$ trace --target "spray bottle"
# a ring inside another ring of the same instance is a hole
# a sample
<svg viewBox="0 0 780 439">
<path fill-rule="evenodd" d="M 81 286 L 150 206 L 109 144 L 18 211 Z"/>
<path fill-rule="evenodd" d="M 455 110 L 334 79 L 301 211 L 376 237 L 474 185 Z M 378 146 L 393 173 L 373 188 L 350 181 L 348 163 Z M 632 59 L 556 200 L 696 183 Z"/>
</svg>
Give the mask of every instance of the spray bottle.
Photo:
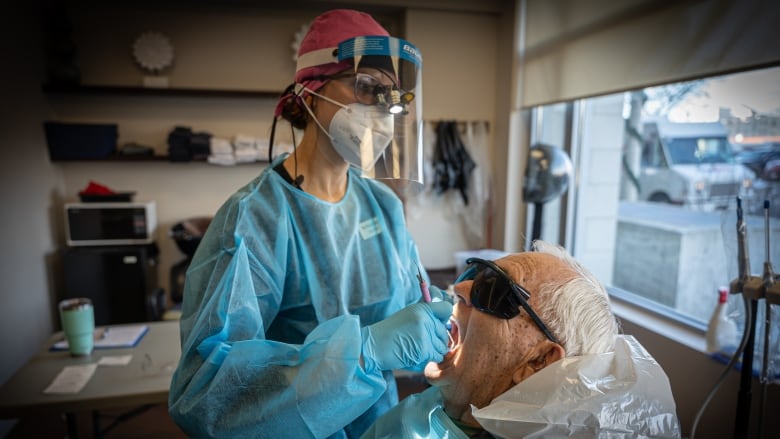
<svg viewBox="0 0 780 439">
<path fill-rule="evenodd" d="M 706 350 L 711 353 L 722 352 L 726 348 L 735 348 L 738 343 L 738 330 L 735 322 L 728 317 L 728 305 L 729 287 L 723 286 L 718 289 L 719 295 L 718 302 L 709 322 L 706 337 Z"/>
</svg>

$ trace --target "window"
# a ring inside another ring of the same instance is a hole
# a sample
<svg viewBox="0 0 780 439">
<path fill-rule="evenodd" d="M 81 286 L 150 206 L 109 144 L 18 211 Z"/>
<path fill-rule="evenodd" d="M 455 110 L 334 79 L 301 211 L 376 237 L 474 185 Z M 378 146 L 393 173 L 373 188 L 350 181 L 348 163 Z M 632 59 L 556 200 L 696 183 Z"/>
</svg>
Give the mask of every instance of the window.
<svg viewBox="0 0 780 439">
<path fill-rule="evenodd" d="M 703 330 L 716 304 L 718 286 L 727 285 L 737 276 L 736 205 L 739 196 L 748 224 L 750 266 L 752 274 L 761 276 L 767 255 L 774 264 L 780 264 L 780 68 L 770 68 L 532 108 L 529 112 L 530 144 L 545 143 L 563 148 L 571 157 L 576 173 L 567 195 L 545 207 L 541 238 L 562 243 L 601 279 L 620 294 Z M 764 213 L 768 213 L 770 254 L 766 255 Z M 769 211 L 764 211 L 764 199 L 770 201 Z"/>
</svg>

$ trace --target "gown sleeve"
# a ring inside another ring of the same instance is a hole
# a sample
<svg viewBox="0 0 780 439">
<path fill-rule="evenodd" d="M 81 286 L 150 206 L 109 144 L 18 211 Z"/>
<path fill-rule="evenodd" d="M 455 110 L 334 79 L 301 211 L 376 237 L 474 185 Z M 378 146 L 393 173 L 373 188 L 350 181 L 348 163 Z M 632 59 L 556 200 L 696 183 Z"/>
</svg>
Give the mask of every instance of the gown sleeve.
<svg viewBox="0 0 780 439">
<path fill-rule="evenodd" d="M 254 239 L 266 240 L 268 250 L 261 255 L 249 250 L 258 246 L 226 233 L 235 217 L 228 204 L 216 216 L 198 248 L 187 275 L 181 323 L 182 358 L 172 380 L 169 399 L 169 411 L 176 423 L 191 437 L 326 437 L 342 429 L 372 406 L 386 390 L 387 383 L 381 373 L 366 374 L 360 365 L 361 337 L 359 317 L 352 315 L 342 315 L 325 321 L 315 327 L 301 344 L 289 344 L 267 339 L 265 331 L 280 309 L 285 272 L 284 268 L 286 235 L 283 230 Z M 230 246 L 224 243 L 225 236 L 229 236 Z"/>
<path fill-rule="evenodd" d="M 429 387 L 425 391 L 407 396 L 404 400 L 377 419 L 373 425 L 359 439 L 404 439 L 408 438 L 429 439 L 468 439 L 468 436 L 444 413 L 441 393 L 437 387 Z"/>
</svg>

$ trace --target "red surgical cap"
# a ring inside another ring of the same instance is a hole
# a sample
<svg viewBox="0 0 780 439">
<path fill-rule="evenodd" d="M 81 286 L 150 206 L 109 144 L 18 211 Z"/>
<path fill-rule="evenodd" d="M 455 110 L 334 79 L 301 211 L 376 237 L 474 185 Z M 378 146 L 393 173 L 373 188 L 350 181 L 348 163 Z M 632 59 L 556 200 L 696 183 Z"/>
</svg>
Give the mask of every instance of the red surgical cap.
<svg viewBox="0 0 780 439">
<path fill-rule="evenodd" d="M 389 36 L 388 32 L 368 14 L 360 11 L 345 9 L 334 9 L 320 15 L 313 20 L 306 34 L 302 40 L 298 52 L 298 56 L 317 50 L 333 47 L 334 49 L 342 42 L 351 38 L 362 36 Z M 349 61 L 335 62 L 334 58 L 334 62 L 303 68 L 295 73 L 295 83 L 301 83 L 308 78 L 319 76 L 333 75 L 349 68 L 353 65 Z M 328 80 L 308 80 L 305 85 L 311 90 L 316 91 L 325 84 Z M 276 108 L 276 117 L 280 114 L 283 102 L 290 98 L 290 94 L 286 94 L 280 98 Z"/>
</svg>

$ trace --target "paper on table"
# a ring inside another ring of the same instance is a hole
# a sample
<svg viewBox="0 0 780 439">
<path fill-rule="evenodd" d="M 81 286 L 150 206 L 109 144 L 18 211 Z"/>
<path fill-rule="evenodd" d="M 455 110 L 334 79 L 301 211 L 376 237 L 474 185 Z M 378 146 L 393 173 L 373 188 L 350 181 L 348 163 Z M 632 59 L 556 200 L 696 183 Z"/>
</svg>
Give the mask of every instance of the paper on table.
<svg viewBox="0 0 780 439">
<path fill-rule="evenodd" d="M 89 364 L 65 366 L 61 372 L 56 376 L 52 382 L 43 392 L 49 394 L 67 394 L 78 393 L 87 383 L 94 373 L 97 367 L 96 363 Z"/>
<path fill-rule="evenodd" d="M 98 360 L 98 365 L 103 366 L 124 366 L 130 363 L 131 359 L 132 359 L 132 355 L 123 355 L 119 356 L 107 356 L 101 357 L 99 361 Z"/>
<path fill-rule="evenodd" d="M 122 326 L 115 326 L 96 328 L 95 330 L 94 349 L 109 348 L 132 347 L 136 345 L 148 330 L 148 325 L 124 325 Z M 51 350 L 68 350 L 68 345 L 67 340 L 61 340 L 52 346 Z"/>
</svg>

